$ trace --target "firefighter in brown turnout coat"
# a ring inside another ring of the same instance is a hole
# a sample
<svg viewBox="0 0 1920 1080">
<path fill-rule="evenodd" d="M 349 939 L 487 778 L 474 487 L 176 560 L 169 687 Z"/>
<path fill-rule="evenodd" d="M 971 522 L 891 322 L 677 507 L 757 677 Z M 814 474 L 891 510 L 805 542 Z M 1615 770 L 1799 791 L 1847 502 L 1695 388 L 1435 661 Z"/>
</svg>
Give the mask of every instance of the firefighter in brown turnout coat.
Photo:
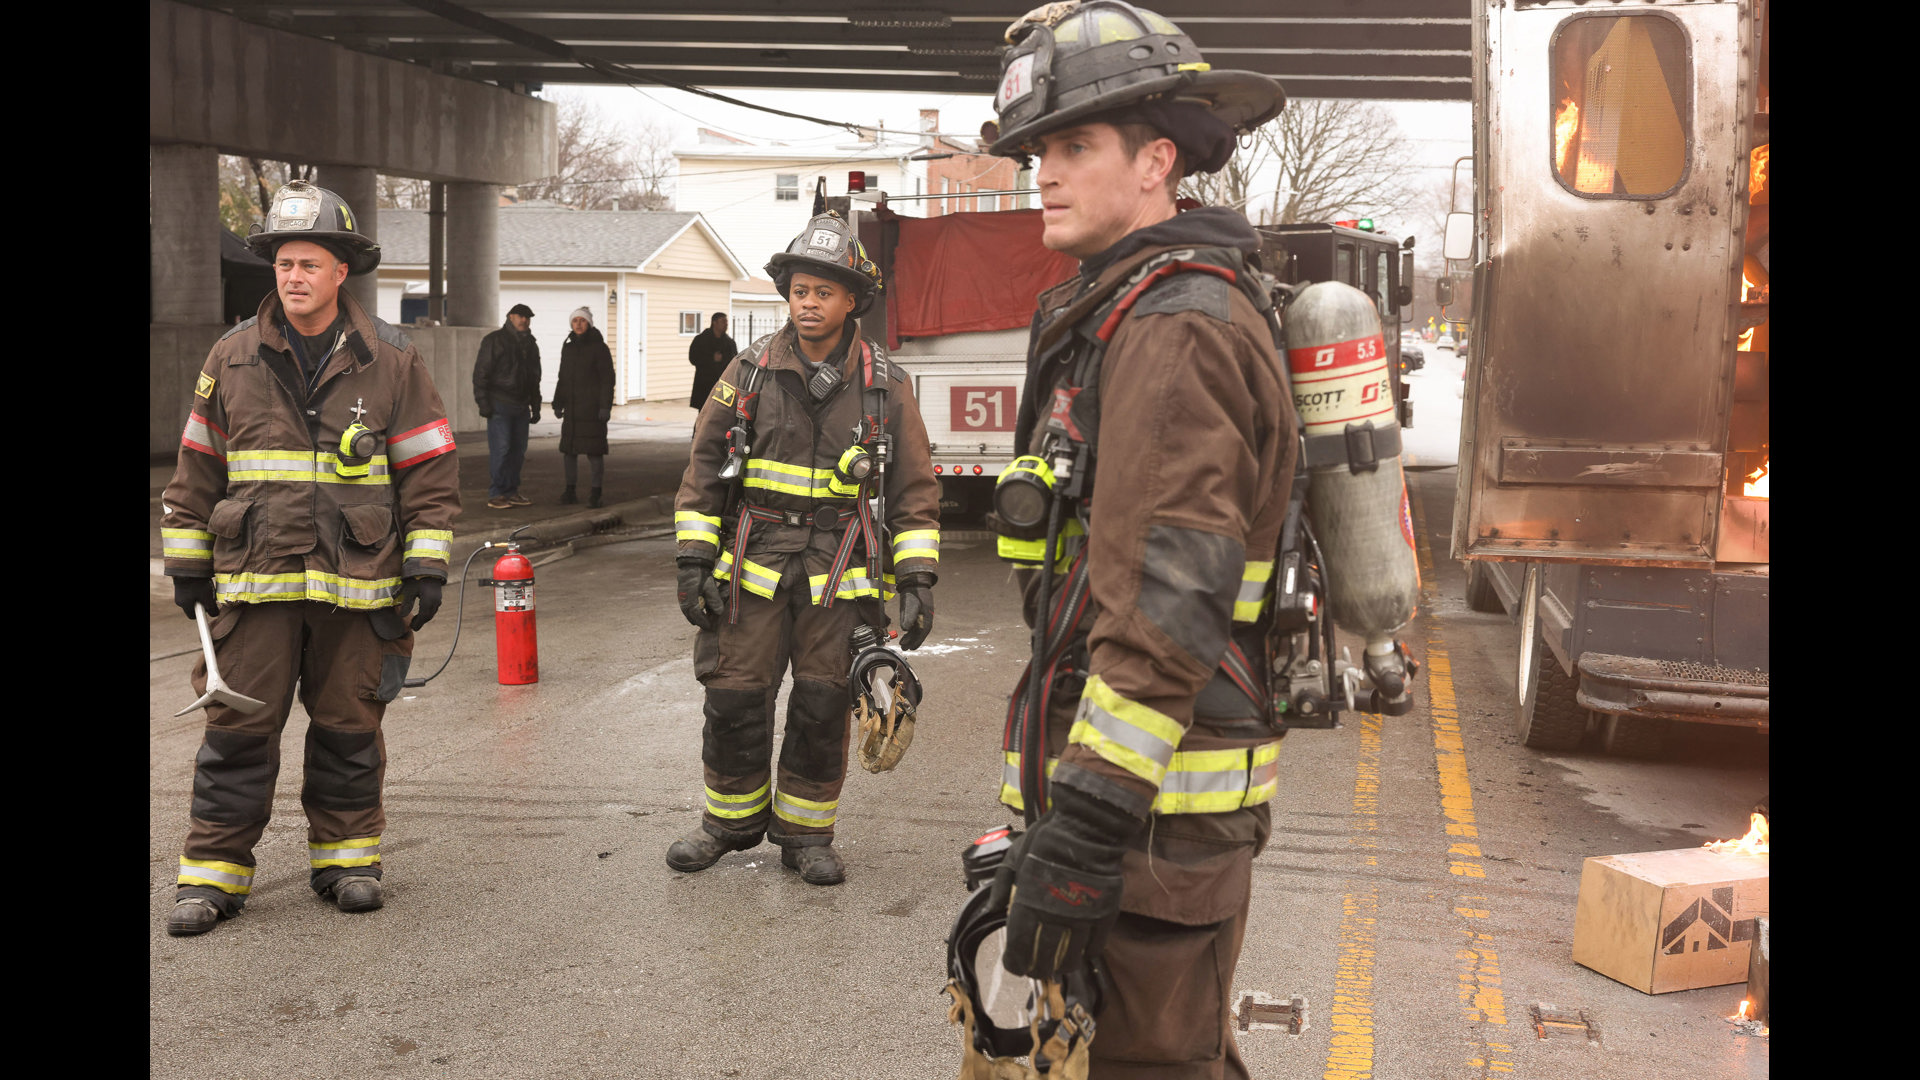
<svg viewBox="0 0 1920 1080">
<path fill-rule="evenodd" d="M 212 348 L 194 389 L 175 472 L 163 495 L 163 566 L 189 619 L 202 606 L 212 620 L 216 661 L 231 690 L 266 703 L 251 714 L 212 702 L 196 760 L 189 826 L 168 933 L 199 934 L 240 911 L 254 883 L 253 849 L 268 822 L 279 765 L 279 739 L 297 692 L 309 715 L 301 799 L 307 815 L 311 888 L 346 912 L 380 908 L 384 708 L 403 687 L 416 631 L 438 610 L 459 500 L 454 442 L 444 407 L 419 356 L 402 333 L 366 312 L 340 286 L 347 276 L 375 269 L 380 248 L 355 230 L 351 209 L 332 192 L 298 180 L 281 188 L 250 246 L 275 264 L 276 291 Z M 192 675 L 196 691 L 206 691 L 204 660 Z"/>
<path fill-rule="evenodd" d="M 705 869 L 727 852 L 755 847 L 764 835 L 782 847 L 782 863 L 813 885 L 839 884 L 845 868 L 831 845 L 849 746 L 851 637 L 857 625 L 885 628 L 884 601 L 900 594 L 901 648 L 916 650 L 931 630 L 938 554 L 938 483 L 911 383 L 861 331 L 858 320 L 882 288 L 878 272 L 843 220 L 823 213 L 766 267 L 789 304 L 790 322 L 737 355 L 714 386 L 696 422 L 691 457 L 676 499 L 680 605 L 696 628 L 695 674 L 705 687 L 703 750 L 706 806 L 701 827 L 669 847 L 667 864 L 685 873 Z M 790 660 L 794 679 L 776 776 L 772 769 L 772 702 Z"/>
<path fill-rule="evenodd" d="M 995 513 L 1001 553 L 1022 568 L 1028 623 L 1053 626 L 1012 698 L 1000 794 L 1031 823 L 1001 864 L 992 895 L 1006 907 L 1006 971 L 1066 983 L 1092 965 L 1090 1077 L 1158 1079 L 1247 1076 L 1228 1027 L 1232 980 L 1249 908 L 1252 861 L 1268 840 L 1282 730 L 1267 702 L 1264 605 L 1297 457 L 1298 426 L 1268 315 L 1271 304 L 1247 263 L 1258 238 L 1242 214 L 1222 208 L 1175 212 L 1174 190 L 1182 174 L 1222 168 L 1241 134 L 1276 116 L 1285 101 L 1277 82 L 1250 72 L 1211 71 L 1187 36 L 1159 14 L 1109 0 L 1040 8 L 1009 28 L 993 153 L 1036 156 L 1046 246 L 1081 259 L 1079 275 L 1039 296 L 1017 436 L 1022 470 L 1046 492 L 1040 515 Z M 1049 532 L 1056 558 L 1043 570 Z"/>
</svg>

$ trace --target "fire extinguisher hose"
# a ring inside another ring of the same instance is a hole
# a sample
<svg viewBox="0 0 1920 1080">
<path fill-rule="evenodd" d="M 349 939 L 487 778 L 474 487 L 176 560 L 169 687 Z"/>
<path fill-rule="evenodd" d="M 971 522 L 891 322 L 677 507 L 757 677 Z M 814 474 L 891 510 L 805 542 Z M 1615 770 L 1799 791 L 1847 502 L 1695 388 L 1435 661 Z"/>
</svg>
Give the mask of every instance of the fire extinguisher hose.
<svg viewBox="0 0 1920 1080">
<path fill-rule="evenodd" d="M 455 621 L 455 634 L 446 658 L 433 674 L 423 677 L 411 677 L 404 680 L 404 687 L 410 688 L 422 687 L 445 670 L 452 658 L 457 647 L 463 620 L 465 595 L 471 563 L 478 554 L 495 546 L 491 541 L 472 551 L 463 567 L 460 586 L 460 598 Z"/>
</svg>

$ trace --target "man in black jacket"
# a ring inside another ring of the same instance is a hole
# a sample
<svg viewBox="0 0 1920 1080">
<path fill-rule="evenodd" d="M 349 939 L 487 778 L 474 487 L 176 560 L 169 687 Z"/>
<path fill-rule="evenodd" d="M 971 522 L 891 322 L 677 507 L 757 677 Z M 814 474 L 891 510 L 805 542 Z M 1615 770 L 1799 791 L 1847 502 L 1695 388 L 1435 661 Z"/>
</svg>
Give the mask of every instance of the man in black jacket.
<svg viewBox="0 0 1920 1080">
<path fill-rule="evenodd" d="M 504 327 L 487 335 L 481 342 L 473 374 L 474 396 L 482 416 L 488 420 L 490 483 L 488 507 L 495 509 L 531 505 L 532 501 L 519 494 L 519 482 L 527 445 L 529 424 L 540 421 L 540 360 L 538 347 L 530 332 L 531 308 L 517 303 L 508 313 Z"/>
<path fill-rule="evenodd" d="M 714 312 L 710 319 L 710 327 L 692 340 L 689 347 L 689 363 L 696 369 L 689 403 L 690 407 L 698 409 L 703 405 L 721 375 L 738 352 L 737 345 L 728 334 L 728 315 L 723 312 Z"/>
</svg>

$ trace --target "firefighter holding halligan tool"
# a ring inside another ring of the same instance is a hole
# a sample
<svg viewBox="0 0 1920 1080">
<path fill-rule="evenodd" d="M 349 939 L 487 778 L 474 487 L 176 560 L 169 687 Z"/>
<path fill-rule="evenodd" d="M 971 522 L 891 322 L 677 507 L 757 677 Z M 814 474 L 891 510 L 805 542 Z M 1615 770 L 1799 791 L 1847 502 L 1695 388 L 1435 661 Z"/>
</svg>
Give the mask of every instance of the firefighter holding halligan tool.
<svg viewBox="0 0 1920 1080">
<path fill-rule="evenodd" d="M 1021 581 L 1028 625 L 1046 628 L 1009 705 L 1000 798 L 1029 822 L 956 925 L 952 1017 L 967 1023 L 965 1078 L 1000 1076 L 991 1059 L 1033 1054 L 1051 1076 L 1171 1080 L 1249 1076 L 1229 1029 L 1231 987 L 1249 909 L 1252 862 L 1268 841 L 1282 727 L 1267 700 L 1264 600 L 1296 466 L 1299 428 L 1265 292 L 1249 263 L 1260 242 L 1244 215 L 1223 207 L 1176 212 L 1175 194 L 1182 175 L 1221 169 L 1241 135 L 1278 115 L 1286 102 L 1280 84 L 1258 73 L 1212 70 L 1187 35 L 1157 13 L 1112 0 L 1040 7 L 1009 27 L 990 152 L 1035 158 L 1046 247 L 1080 259 L 1079 275 L 1039 295 L 1015 441 L 1022 455 L 1002 474 L 990 523 Z M 991 1031 L 992 997 L 1006 992 L 1006 974 L 1035 980 L 1036 1033 Z M 979 923 L 1004 918 L 1003 973 L 973 968 Z"/>
<path fill-rule="evenodd" d="M 239 912 L 253 889 L 255 847 L 269 819 L 279 766 L 280 738 L 297 692 L 308 714 L 301 799 L 307 817 L 311 888 L 346 913 L 382 907 L 383 714 L 406 680 L 414 634 L 437 612 L 460 501 L 454 441 L 445 408 L 418 353 L 401 332 L 366 311 L 341 287 L 348 275 L 370 273 L 380 262 L 380 247 L 356 229 L 352 209 L 330 190 L 297 180 L 280 189 L 247 245 L 275 265 L 276 291 L 214 345 L 198 377 L 174 475 L 163 492 L 163 565 L 187 618 L 210 617 L 214 657 L 230 691 L 264 704 L 248 711 L 217 699 L 206 705 L 206 732 L 196 758 L 189 825 L 168 932 L 176 937 L 202 933 Z M 195 690 L 208 691 L 204 658 L 192 673 Z"/>
<path fill-rule="evenodd" d="M 701 826 L 669 847 L 666 863 L 682 873 L 707 869 L 726 853 L 755 847 L 765 836 L 782 848 L 781 862 L 812 885 L 839 884 L 846 871 L 832 845 L 854 713 L 890 723 L 862 748 L 862 764 L 875 771 L 892 767 L 911 735 L 899 714 L 917 703 L 918 691 L 903 658 L 881 646 L 887 624 L 884 601 L 900 594 L 901 649 L 916 650 L 931 631 L 937 564 L 939 487 L 911 383 L 861 331 L 859 320 L 883 288 L 879 272 L 845 220 L 822 212 L 765 268 L 790 306 L 785 327 L 751 345 L 733 360 L 701 408 L 675 508 L 680 607 L 695 627 L 694 672 L 705 688 L 703 747 L 705 809 Z M 790 661 L 794 678 L 776 776 L 772 766 L 773 701 Z"/>
</svg>

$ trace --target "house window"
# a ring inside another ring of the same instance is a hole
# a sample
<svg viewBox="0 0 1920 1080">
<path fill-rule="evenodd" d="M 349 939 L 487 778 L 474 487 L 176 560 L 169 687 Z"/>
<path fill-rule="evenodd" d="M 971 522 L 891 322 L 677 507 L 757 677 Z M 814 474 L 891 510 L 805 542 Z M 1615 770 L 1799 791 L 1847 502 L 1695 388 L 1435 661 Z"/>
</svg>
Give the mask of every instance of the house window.
<svg viewBox="0 0 1920 1080">
<path fill-rule="evenodd" d="M 776 201 L 799 201 L 799 181 L 798 174 L 776 174 Z"/>
<path fill-rule="evenodd" d="M 683 336 L 695 336 L 702 332 L 702 311 L 684 311 L 679 311 L 679 333 Z"/>
</svg>

